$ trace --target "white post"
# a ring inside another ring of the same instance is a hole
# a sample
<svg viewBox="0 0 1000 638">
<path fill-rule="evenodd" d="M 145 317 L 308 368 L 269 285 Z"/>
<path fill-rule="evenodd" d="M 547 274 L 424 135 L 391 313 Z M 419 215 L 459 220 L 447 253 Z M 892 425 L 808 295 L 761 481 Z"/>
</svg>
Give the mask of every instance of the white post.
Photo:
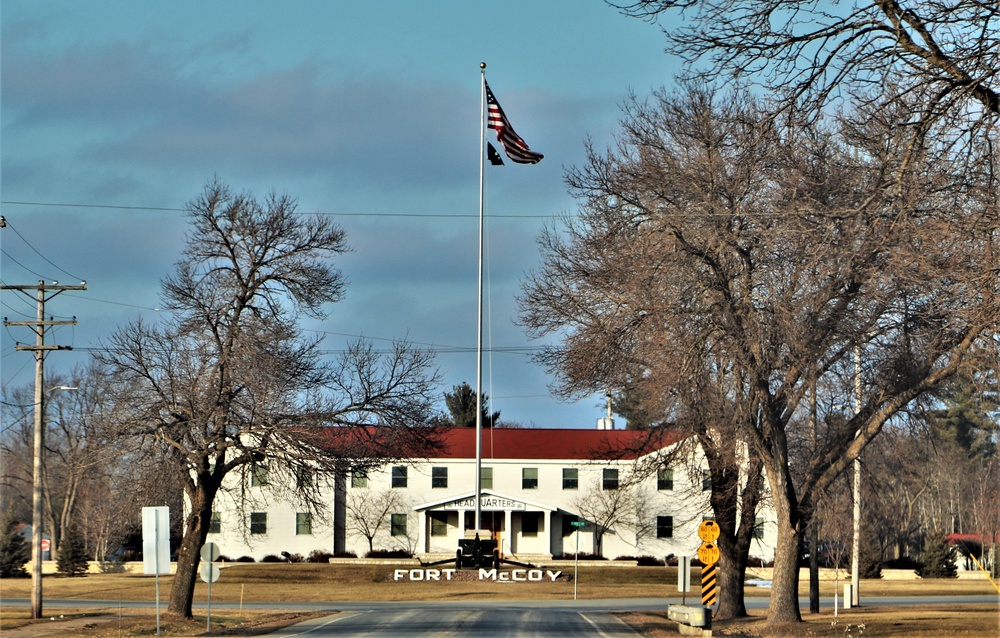
<svg viewBox="0 0 1000 638">
<path fill-rule="evenodd" d="M 578 567 L 579 559 L 579 540 L 580 528 L 578 525 L 576 528 L 576 550 L 575 554 L 574 575 L 574 600 L 577 600 Z"/>
<path fill-rule="evenodd" d="M 153 520 L 154 546 L 155 550 L 154 557 L 155 585 L 156 607 L 156 618 L 157 636 L 161 636 L 160 617 L 160 601 L 159 578 L 160 567 L 159 562 L 159 525 L 158 517 L 154 515 Z"/>
</svg>

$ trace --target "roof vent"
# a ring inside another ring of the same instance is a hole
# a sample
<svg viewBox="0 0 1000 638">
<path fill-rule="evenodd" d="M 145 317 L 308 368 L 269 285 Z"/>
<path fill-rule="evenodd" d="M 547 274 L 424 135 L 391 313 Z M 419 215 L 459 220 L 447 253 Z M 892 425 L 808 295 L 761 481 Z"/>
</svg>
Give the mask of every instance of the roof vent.
<svg viewBox="0 0 1000 638">
<path fill-rule="evenodd" d="M 597 420 L 597 430 L 615 430 L 614 420 L 612 416 L 612 397 L 609 391 L 606 395 L 607 401 L 607 416 Z"/>
</svg>

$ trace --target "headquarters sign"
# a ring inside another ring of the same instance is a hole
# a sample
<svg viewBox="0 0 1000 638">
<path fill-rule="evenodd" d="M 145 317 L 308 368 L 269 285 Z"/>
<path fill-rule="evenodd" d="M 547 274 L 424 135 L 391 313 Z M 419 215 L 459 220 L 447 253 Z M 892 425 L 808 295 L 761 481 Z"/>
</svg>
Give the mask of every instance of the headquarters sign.
<svg viewBox="0 0 1000 638">
<path fill-rule="evenodd" d="M 502 511 L 506 510 L 517 511 L 525 511 L 526 507 L 525 503 L 511 499 L 489 495 L 483 495 L 480 499 L 480 509 L 483 511 Z M 465 509 L 470 510 L 475 509 L 475 498 L 471 497 L 442 504 L 432 509 Z"/>
</svg>

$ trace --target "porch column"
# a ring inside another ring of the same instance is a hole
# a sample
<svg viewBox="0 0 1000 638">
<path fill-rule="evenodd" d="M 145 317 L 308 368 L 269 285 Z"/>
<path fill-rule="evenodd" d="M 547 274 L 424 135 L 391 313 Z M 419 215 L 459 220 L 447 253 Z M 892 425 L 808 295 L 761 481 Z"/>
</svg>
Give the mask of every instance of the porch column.
<svg viewBox="0 0 1000 638">
<path fill-rule="evenodd" d="M 460 509 L 457 510 L 459 522 L 458 526 L 459 532 L 459 539 L 464 539 L 466 534 L 465 521 L 465 510 Z"/>
<path fill-rule="evenodd" d="M 418 541 L 417 546 L 423 554 L 429 551 L 428 540 L 429 536 L 427 532 L 428 518 L 426 510 L 419 510 L 419 518 Z"/>
<path fill-rule="evenodd" d="M 548 539 L 547 547 L 550 554 L 552 553 L 552 533 L 551 526 L 552 512 L 546 509 L 543 513 L 543 534 L 545 534 Z"/>
<path fill-rule="evenodd" d="M 508 551 L 511 555 L 516 553 L 515 542 L 515 535 L 513 531 L 512 520 L 512 512 L 509 508 L 504 511 L 504 519 L 505 525 L 504 534 L 508 540 Z M 501 554 L 503 554 L 503 550 L 501 547 Z"/>
</svg>

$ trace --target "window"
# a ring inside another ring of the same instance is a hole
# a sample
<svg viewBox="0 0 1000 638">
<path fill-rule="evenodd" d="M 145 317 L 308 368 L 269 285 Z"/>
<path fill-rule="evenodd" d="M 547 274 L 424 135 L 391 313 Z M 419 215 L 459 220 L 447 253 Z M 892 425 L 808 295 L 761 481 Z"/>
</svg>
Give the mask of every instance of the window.
<svg viewBox="0 0 1000 638">
<path fill-rule="evenodd" d="M 480 489 L 493 489 L 493 468 L 489 467 L 482 467 L 480 477 Z"/>
<path fill-rule="evenodd" d="M 391 472 L 391 484 L 392 488 L 407 488 L 407 466 L 393 466 Z"/>
<path fill-rule="evenodd" d="M 251 486 L 266 486 L 268 483 L 268 469 L 266 465 L 254 465 L 251 471 Z"/>
<path fill-rule="evenodd" d="M 448 467 L 432 467 L 432 488 L 448 488 Z"/>
<path fill-rule="evenodd" d="M 363 471 L 357 470 L 352 472 L 351 479 L 351 487 L 355 489 L 362 489 L 368 487 L 368 475 Z"/>
<path fill-rule="evenodd" d="M 390 527 L 391 535 L 394 537 L 407 536 L 407 515 L 404 513 L 395 513 L 391 515 Z"/>
<path fill-rule="evenodd" d="M 660 468 L 657 472 L 657 490 L 666 491 L 673 490 L 673 470 L 668 468 Z"/>
<path fill-rule="evenodd" d="M 535 512 L 522 512 L 521 517 L 521 530 L 522 536 L 529 537 L 537 537 L 539 530 L 539 514 Z"/>
<path fill-rule="evenodd" d="M 562 488 L 565 490 L 573 490 L 578 489 L 578 468 L 563 468 L 562 473 Z"/>
<path fill-rule="evenodd" d="M 313 477 L 312 470 L 309 468 L 301 467 L 296 469 L 296 488 L 300 489 L 312 487 L 313 483 Z"/>
<path fill-rule="evenodd" d="M 756 517 L 754 527 L 752 531 L 752 538 L 758 540 L 763 539 L 764 535 L 764 525 L 765 523 L 763 517 Z"/>
<path fill-rule="evenodd" d="M 709 470 L 702 470 L 702 491 L 709 491 L 712 489 L 712 485 L 711 474 Z"/>
<path fill-rule="evenodd" d="M 430 533 L 432 537 L 443 537 L 447 536 L 447 513 L 441 512 L 432 512 L 430 515 Z"/>
<path fill-rule="evenodd" d="M 605 468 L 603 471 L 603 475 L 602 486 L 604 490 L 617 490 L 619 487 L 619 473 L 618 469 L 612 468 Z"/>
<path fill-rule="evenodd" d="M 250 533 L 253 535 L 261 535 L 267 533 L 267 514 L 263 512 L 252 512 L 250 515 Z"/>
<path fill-rule="evenodd" d="M 208 533 L 221 533 L 221 513 L 212 511 L 210 519 Z"/>
<path fill-rule="evenodd" d="M 296 513 L 296 535 L 308 535 L 312 534 L 311 521 L 311 513 L 307 512 L 305 513 Z"/>
<path fill-rule="evenodd" d="M 656 538 L 673 538 L 673 516 L 656 516 Z"/>
<path fill-rule="evenodd" d="M 538 468 L 522 468 L 522 489 L 538 489 Z"/>
</svg>

